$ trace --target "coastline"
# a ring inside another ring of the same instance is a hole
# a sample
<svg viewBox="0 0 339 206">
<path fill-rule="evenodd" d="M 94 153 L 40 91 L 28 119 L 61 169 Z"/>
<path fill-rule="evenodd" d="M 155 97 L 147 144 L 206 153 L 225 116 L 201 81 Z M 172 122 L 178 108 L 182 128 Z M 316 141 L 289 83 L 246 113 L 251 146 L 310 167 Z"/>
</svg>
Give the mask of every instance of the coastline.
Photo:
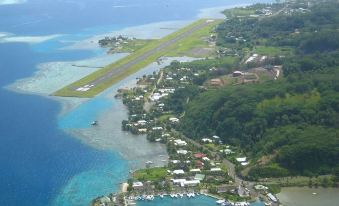
<svg viewBox="0 0 339 206">
<path fill-rule="evenodd" d="M 21 86 L 16 85 L 16 86 L 11 85 L 6 89 L 17 92 L 45 97 L 58 101 L 61 105 L 61 109 L 59 115 L 60 119 L 72 111 L 76 110 L 82 105 L 90 101 L 89 99 L 67 98 L 57 98 L 48 96 L 49 92 L 59 84 L 64 81 L 57 78 L 65 75 L 74 78 L 78 78 L 86 72 L 90 72 L 97 68 L 87 68 L 85 69 L 81 68 L 81 75 L 78 73 L 79 70 L 74 70 L 73 73 L 66 69 L 62 62 L 56 62 L 52 63 L 45 63 L 46 67 L 44 68 L 39 67 L 38 69 L 32 77 L 25 78 L 24 80 L 18 80 L 15 82 L 21 84 Z M 122 149 L 118 144 L 113 147 L 107 147 L 105 140 L 100 144 L 94 143 L 94 148 L 101 150 L 115 150 L 128 161 L 129 167 L 134 168 L 143 168 L 145 160 L 149 160 L 150 158 L 161 154 L 156 152 L 154 153 L 154 148 L 150 149 L 151 147 L 145 147 L 138 145 L 137 149 L 141 148 L 148 151 L 151 151 L 151 153 L 142 154 L 138 153 L 130 156 L 125 156 L 117 149 Z M 69 133 L 74 137 L 81 140 L 81 142 L 93 146 L 93 144 L 89 144 L 89 142 L 83 141 L 82 136 L 91 137 L 95 140 L 92 132 L 98 133 L 92 128 L 87 128 L 88 130 L 82 128 L 76 131 L 63 130 Z M 116 117 L 114 116 L 107 117 L 107 113 L 113 114 L 113 111 L 117 111 L 112 107 L 97 114 L 100 122 L 109 122 Z M 112 98 L 114 93 L 110 87 L 110 92 L 104 94 L 100 94 L 101 98 Z M 92 50 L 97 48 L 93 47 L 89 48 L 81 47 L 69 47 L 63 49 L 69 49 L 73 50 L 82 49 L 88 49 Z M 134 81 L 135 79 L 132 74 L 131 76 L 112 86 L 114 87 L 128 79 L 127 81 L 132 82 L 131 77 Z M 50 81 L 51 77 L 56 77 L 54 84 L 47 85 L 46 82 Z M 135 136 L 131 138 L 141 138 L 145 140 L 144 145 L 154 145 L 149 143 L 142 136 L 136 137 Z M 166 148 L 160 147 L 155 151 L 165 151 Z M 52 68 L 59 68 L 62 67 L 66 70 L 55 70 Z M 135 157 L 139 157 L 138 162 L 132 161 Z M 129 151 L 135 151 L 136 147 L 126 152 L 130 155 Z M 164 164 L 162 161 L 164 157 L 161 157 L 159 162 Z M 69 184 L 68 182 L 63 189 L 68 188 Z M 123 145 L 132 144 L 124 141 Z M 140 139 L 134 142 L 140 143 Z M 167 29 L 168 33 L 173 31 Z M 66 66 L 70 66 L 69 61 Z M 120 127 L 121 120 L 118 125 Z M 70 82 L 70 79 L 66 80 Z M 104 131 L 105 134 L 108 131 Z M 111 137 L 107 137 L 107 140 Z M 68 181 L 72 183 L 72 180 Z M 165 31 L 166 29 L 161 29 Z"/>
</svg>

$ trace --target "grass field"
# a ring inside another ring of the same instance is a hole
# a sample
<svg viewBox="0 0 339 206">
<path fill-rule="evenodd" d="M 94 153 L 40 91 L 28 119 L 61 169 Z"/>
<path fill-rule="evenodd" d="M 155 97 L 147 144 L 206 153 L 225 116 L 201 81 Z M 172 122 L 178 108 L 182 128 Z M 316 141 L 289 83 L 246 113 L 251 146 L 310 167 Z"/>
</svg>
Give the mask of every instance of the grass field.
<svg viewBox="0 0 339 206">
<path fill-rule="evenodd" d="M 155 167 L 157 168 L 153 168 L 137 170 L 133 175 L 134 178 L 140 181 L 153 181 L 162 180 L 166 178 L 167 174 L 167 169 L 162 167 Z"/>
<path fill-rule="evenodd" d="M 150 51 L 156 48 L 160 45 L 164 43 L 174 39 L 193 28 L 202 24 L 206 22 L 206 19 L 202 19 L 191 24 L 159 40 L 151 41 L 150 43 L 126 57 L 99 70 L 53 93 L 53 95 L 57 96 L 74 97 L 92 97 L 103 91 L 119 81 L 123 79 L 148 65 L 156 61 L 159 57 L 164 56 L 168 54 L 175 54 L 175 51 L 183 51 L 191 49 L 195 47 L 197 37 L 200 41 L 202 34 L 207 34 L 219 21 L 215 21 L 210 23 L 197 30 L 191 34 L 178 41 L 172 45 L 160 50 L 144 59 L 140 62 L 131 66 L 127 69 L 117 72 L 113 75 L 107 80 L 97 85 L 91 89 L 85 92 L 76 91 L 75 88 L 77 88 L 87 84 L 105 75 L 110 72 L 116 70 L 120 66 L 124 65 L 136 59 L 145 53 Z"/>
<path fill-rule="evenodd" d="M 281 55 L 285 56 L 290 55 L 294 53 L 294 50 L 292 48 L 288 47 L 274 47 L 262 46 L 258 46 L 257 48 L 256 46 L 255 52 L 260 55 L 264 55 L 277 56 Z"/>
<path fill-rule="evenodd" d="M 166 56 L 176 57 L 181 56 L 187 56 L 201 58 L 206 57 L 206 53 L 208 57 L 208 55 L 212 54 L 212 52 L 208 53 L 209 52 L 199 52 L 199 50 L 210 49 L 214 49 L 214 48 L 210 46 L 207 40 L 210 36 L 210 35 L 214 33 L 213 30 L 215 26 L 216 26 L 223 21 L 221 20 L 217 20 L 202 29 L 201 29 L 191 35 L 191 37 L 178 42 L 173 49 L 166 54 Z"/>
<path fill-rule="evenodd" d="M 244 8 L 238 7 L 240 8 L 234 8 L 225 10 L 224 13 L 228 18 L 240 16 L 247 16 L 255 14 L 255 10 L 250 8 Z"/>
<path fill-rule="evenodd" d="M 127 40 L 125 44 L 121 44 L 120 47 L 119 47 L 112 45 L 106 46 L 106 48 L 109 48 L 109 52 L 107 53 L 130 53 L 135 52 L 135 51 L 140 49 L 155 40 L 141 39 L 135 39 L 133 40 Z"/>
</svg>

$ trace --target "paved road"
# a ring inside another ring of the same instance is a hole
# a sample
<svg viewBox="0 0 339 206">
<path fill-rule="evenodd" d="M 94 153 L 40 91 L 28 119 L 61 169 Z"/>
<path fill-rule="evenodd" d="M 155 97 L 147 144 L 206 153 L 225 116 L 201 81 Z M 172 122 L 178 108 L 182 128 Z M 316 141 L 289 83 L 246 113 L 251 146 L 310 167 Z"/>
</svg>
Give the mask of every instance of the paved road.
<svg viewBox="0 0 339 206">
<path fill-rule="evenodd" d="M 118 67 L 113 67 L 110 71 L 94 80 L 83 85 L 72 89 L 76 90 L 87 85 L 94 85 L 90 87 L 93 88 L 98 85 L 108 80 L 113 76 L 137 64 L 138 64 L 146 59 L 151 56 L 155 54 L 185 38 L 189 36 L 196 31 L 210 24 L 212 22 L 210 21 L 205 21 L 196 25 L 188 30 L 169 40 L 162 43 L 158 46 L 157 47 L 146 52 L 125 64 L 122 65 Z"/>
</svg>

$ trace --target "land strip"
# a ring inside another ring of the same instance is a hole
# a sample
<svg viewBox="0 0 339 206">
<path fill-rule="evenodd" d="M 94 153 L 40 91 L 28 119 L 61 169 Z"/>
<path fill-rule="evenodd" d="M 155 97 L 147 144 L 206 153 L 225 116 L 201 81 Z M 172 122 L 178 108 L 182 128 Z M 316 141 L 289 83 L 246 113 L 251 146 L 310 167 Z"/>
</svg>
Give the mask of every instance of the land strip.
<svg viewBox="0 0 339 206">
<path fill-rule="evenodd" d="M 108 88 L 115 83 L 155 61 L 159 58 L 176 49 L 184 40 L 188 39 L 197 32 L 206 29 L 206 27 L 212 27 L 218 24 L 219 21 L 202 19 L 184 28 L 157 41 L 152 42 L 128 56 L 93 73 L 61 89 L 52 94 L 56 96 L 77 97 L 92 97 Z"/>
</svg>

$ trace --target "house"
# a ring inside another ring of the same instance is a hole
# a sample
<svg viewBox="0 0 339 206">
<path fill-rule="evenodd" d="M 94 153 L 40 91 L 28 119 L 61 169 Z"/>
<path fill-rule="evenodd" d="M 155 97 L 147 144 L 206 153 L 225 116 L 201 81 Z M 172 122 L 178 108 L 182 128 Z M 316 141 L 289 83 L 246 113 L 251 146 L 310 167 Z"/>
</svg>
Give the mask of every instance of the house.
<svg viewBox="0 0 339 206">
<path fill-rule="evenodd" d="M 138 123 L 138 125 L 146 125 L 147 123 L 147 121 L 145 120 L 140 120 L 136 123 Z"/>
<path fill-rule="evenodd" d="M 138 189 L 143 187 L 144 186 L 142 182 L 133 182 L 132 186 L 134 189 Z"/>
<path fill-rule="evenodd" d="M 211 168 L 210 171 L 213 172 L 219 172 L 223 170 L 220 168 Z"/>
<path fill-rule="evenodd" d="M 175 164 L 179 164 L 180 162 L 180 160 L 171 160 L 171 163 Z"/>
<path fill-rule="evenodd" d="M 250 163 L 248 162 L 241 162 L 242 167 L 243 166 L 246 166 Z"/>
<path fill-rule="evenodd" d="M 138 132 L 141 133 L 146 133 L 147 131 L 147 129 L 146 128 L 145 128 L 138 129 Z"/>
<path fill-rule="evenodd" d="M 196 186 L 201 183 L 200 182 L 199 180 L 194 180 L 178 179 L 173 179 L 172 182 L 173 180 L 173 184 L 177 184 L 181 186 L 181 187 L 188 186 Z"/>
<path fill-rule="evenodd" d="M 198 180 L 186 180 L 184 183 L 185 186 L 194 186 L 192 187 L 199 185 L 200 183 L 200 181 Z"/>
<path fill-rule="evenodd" d="M 176 139 L 175 141 L 174 139 L 174 145 L 179 146 L 186 146 L 187 145 L 186 141 L 184 141 L 180 139 Z"/>
<path fill-rule="evenodd" d="M 239 71 L 234 71 L 232 74 L 233 77 L 238 77 L 243 75 L 243 72 Z"/>
<path fill-rule="evenodd" d="M 184 184 L 186 180 L 187 179 L 174 179 L 172 180 L 174 185 L 175 184 L 182 186 L 180 187 L 182 187 L 186 186 Z"/>
<path fill-rule="evenodd" d="M 210 161 L 211 160 L 207 157 L 203 157 L 202 160 L 206 161 Z"/>
<path fill-rule="evenodd" d="M 224 152 L 227 156 L 228 155 L 234 153 L 231 149 L 225 149 Z"/>
<path fill-rule="evenodd" d="M 172 173 L 175 175 L 180 175 L 186 173 L 182 170 L 174 170 Z"/>
<path fill-rule="evenodd" d="M 172 117 L 168 119 L 170 120 L 169 121 L 172 123 L 178 123 L 179 121 L 179 119 L 177 118 Z"/>
<path fill-rule="evenodd" d="M 189 152 L 186 150 L 177 150 L 177 154 L 181 154 L 185 155 Z"/>
<path fill-rule="evenodd" d="M 198 168 L 196 169 L 191 169 L 190 172 L 200 172 L 202 171 Z"/>
<path fill-rule="evenodd" d="M 241 158 L 236 158 L 237 162 L 241 163 L 242 162 L 246 162 L 247 158 L 245 157 L 239 157 Z"/>
<path fill-rule="evenodd" d="M 215 135 L 212 137 L 216 140 L 219 140 L 220 138 L 220 137 Z"/>
<path fill-rule="evenodd" d="M 208 138 L 203 138 L 201 141 L 204 143 L 212 143 L 214 141 Z"/>
<path fill-rule="evenodd" d="M 196 180 L 203 181 L 205 179 L 205 175 L 203 174 L 196 174 L 194 178 Z"/>
<path fill-rule="evenodd" d="M 205 157 L 206 157 L 206 155 L 202 153 L 198 153 L 194 154 L 194 157 L 198 159 Z"/>
</svg>

